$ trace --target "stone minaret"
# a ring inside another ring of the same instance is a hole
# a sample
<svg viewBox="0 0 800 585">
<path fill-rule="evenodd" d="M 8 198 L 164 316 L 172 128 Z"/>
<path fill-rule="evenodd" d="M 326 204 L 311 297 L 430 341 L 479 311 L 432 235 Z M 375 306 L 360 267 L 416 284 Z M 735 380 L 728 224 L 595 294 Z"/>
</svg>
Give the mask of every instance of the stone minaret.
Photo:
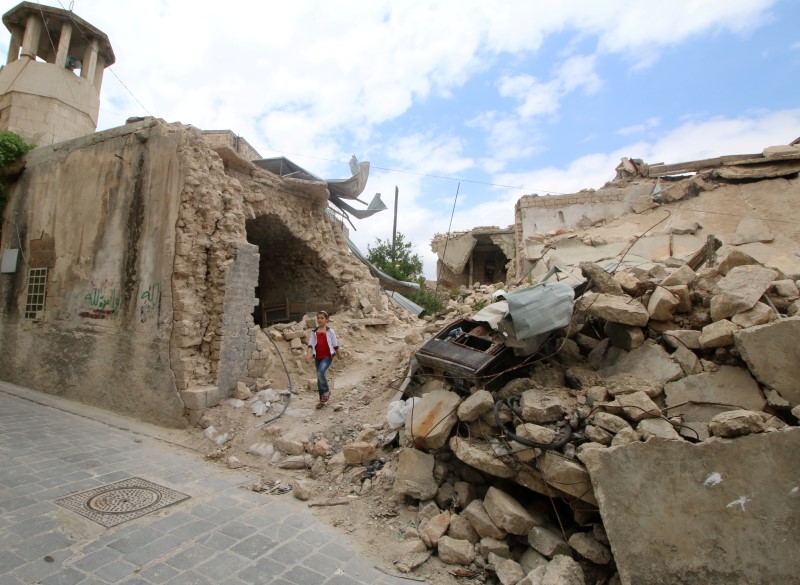
<svg viewBox="0 0 800 585">
<path fill-rule="evenodd" d="M 67 10 L 45 6 L 32 2 L 22 2 L 4 14 L 1 20 L 11 34 L 7 62 L 0 70 L 0 131 L 13 131 L 38 147 L 94 133 L 97 127 L 100 101 L 100 93 L 104 69 L 115 62 L 115 56 L 106 34 Z"/>
</svg>

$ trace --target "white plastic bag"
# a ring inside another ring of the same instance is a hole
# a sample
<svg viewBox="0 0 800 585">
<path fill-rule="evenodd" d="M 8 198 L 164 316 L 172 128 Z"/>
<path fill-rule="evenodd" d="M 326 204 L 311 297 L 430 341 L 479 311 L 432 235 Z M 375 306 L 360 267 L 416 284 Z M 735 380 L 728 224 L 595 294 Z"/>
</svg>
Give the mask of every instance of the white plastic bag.
<svg viewBox="0 0 800 585">
<path fill-rule="evenodd" d="M 234 408 L 239 408 L 243 406 L 244 406 L 245 402 L 243 400 L 231 398 L 227 401 L 228 405 L 229 405 Z"/>
<path fill-rule="evenodd" d="M 209 439 L 213 439 L 217 432 L 214 426 L 212 425 L 208 427 L 203 431 L 204 436 Z"/>
<path fill-rule="evenodd" d="M 413 408 L 421 399 L 421 397 L 414 397 L 404 401 L 395 401 L 389 404 L 387 415 L 387 419 L 390 429 L 395 429 L 403 427 Z"/>
</svg>

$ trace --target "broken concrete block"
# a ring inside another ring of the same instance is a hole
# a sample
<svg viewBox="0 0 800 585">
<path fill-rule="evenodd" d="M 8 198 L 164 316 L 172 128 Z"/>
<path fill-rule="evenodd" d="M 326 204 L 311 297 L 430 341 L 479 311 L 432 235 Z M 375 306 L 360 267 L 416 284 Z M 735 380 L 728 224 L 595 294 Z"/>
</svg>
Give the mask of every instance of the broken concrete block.
<svg viewBox="0 0 800 585">
<path fill-rule="evenodd" d="M 580 462 L 564 458 L 561 454 L 546 450 L 543 455 L 538 459 L 539 467 L 545 481 L 554 488 L 571 495 L 591 504 L 596 503 L 591 482 L 585 468 Z"/>
<path fill-rule="evenodd" d="M 678 304 L 673 311 L 676 313 L 687 313 L 691 312 L 693 307 L 690 292 L 688 286 L 684 285 L 675 285 L 671 286 L 663 287 L 678 298 Z"/>
<path fill-rule="evenodd" d="M 544 573 L 541 578 L 540 585 L 585 585 L 584 573 L 579 563 L 569 556 L 563 555 L 556 555 L 545 568 Z"/>
<path fill-rule="evenodd" d="M 192 410 L 204 410 L 207 406 L 208 389 L 205 387 L 194 387 L 180 392 L 181 398 L 184 404 L 185 408 Z"/>
<path fill-rule="evenodd" d="M 701 373 L 703 370 L 699 359 L 695 353 L 691 350 L 680 344 L 671 355 L 677 361 L 686 376 Z"/>
<path fill-rule="evenodd" d="M 246 400 L 252 397 L 252 393 L 247 385 L 242 382 L 238 382 L 232 393 L 232 397 L 236 399 L 242 400 Z"/>
<path fill-rule="evenodd" d="M 647 342 L 640 347 L 635 349 L 628 353 L 611 366 L 603 368 L 600 372 L 604 377 L 610 377 L 616 374 L 623 373 L 633 374 L 645 379 L 650 379 L 665 383 L 681 378 L 684 374 L 681 368 L 661 346 L 651 342 Z"/>
<path fill-rule="evenodd" d="M 733 268 L 738 266 L 755 265 L 760 264 L 751 256 L 736 248 L 730 248 L 721 254 L 720 255 L 719 262 L 717 269 L 721 275 L 725 276 Z"/>
<path fill-rule="evenodd" d="M 525 391 L 522 395 L 520 403 L 523 419 L 528 422 L 539 423 L 554 422 L 562 419 L 565 413 L 565 409 L 562 402 L 558 397 L 551 394 L 544 394 L 544 391 L 539 389 Z"/>
<path fill-rule="evenodd" d="M 664 342 L 669 347 L 673 349 L 681 345 L 691 350 L 701 349 L 700 340 L 699 342 L 701 332 L 697 330 L 689 330 L 675 329 L 663 333 Z"/>
<path fill-rule="evenodd" d="M 605 430 L 595 425 L 587 425 L 584 431 L 586 438 L 590 441 L 605 445 L 610 445 L 613 438 L 612 434 Z"/>
<path fill-rule="evenodd" d="M 666 321 L 671 319 L 674 312 L 679 303 L 677 296 L 673 294 L 668 290 L 662 287 L 657 287 L 651 295 L 647 306 L 647 310 L 652 320 L 661 321 Z"/>
<path fill-rule="evenodd" d="M 430 500 L 435 496 L 438 486 L 433 477 L 434 456 L 415 449 L 407 448 L 402 450 L 399 457 L 394 487 L 394 491 L 421 500 Z"/>
<path fill-rule="evenodd" d="M 447 511 L 436 515 L 419 526 L 420 537 L 428 547 L 436 547 L 440 539 L 448 530 L 450 522 L 450 515 Z"/>
<path fill-rule="evenodd" d="M 660 284 L 661 286 L 666 287 L 683 285 L 686 286 L 690 285 L 697 277 L 697 275 L 689 266 L 683 265 L 663 279 Z"/>
<path fill-rule="evenodd" d="M 596 292 L 612 295 L 620 296 L 624 295 L 622 288 L 612 275 L 607 272 L 602 266 L 592 262 L 580 262 L 580 269 L 584 277 L 591 281 L 590 288 Z"/>
<path fill-rule="evenodd" d="M 800 428 L 785 431 L 750 435 L 731 441 L 709 441 L 697 443 L 652 440 L 615 449 L 589 450 L 593 458 L 585 460 L 597 493 L 598 503 L 622 583 L 648 585 L 701 582 L 705 585 L 728 585 L 732 583 L 786 583 L 794 581 L 800 572 L 800 518 L 795 509 L 797 503 L 792 490 L 797 486 L 800 446 Z"/>
<path fill-rule="evenodd" d="M 375 446 L 367 442 L 352 442 L 344 445 L 342 449 L 346 461 L 348 465 L 360 465 L 372 461 L 377 458 L 377 451 Z"/>
<path fill-rule="evenodd" d="M 483 557 L 488 559 L 489 554 L 493 554 L 505 558 L 511 558 L 511 552 L 508 543 L 504 540 L 500 540 L 489 537 L 483 537 L 478 544 L 478 551 Z"/>
<path fill-rule="evenodd" d="M 467 519 L 457 514 L 453 514 L 450 519 L 447 535 L 457 540 L 466 540 L 473 544 L 477 543 L 481 540 L 480 536 Z"/>
<path fill-rule="evenodd" d="M 488 537 L 500 540 L 505 538 L 507 534 L 505 531 L 495 525 L 486 510 L 482 500 L 473 500 L 460 514 L 467 519 L 479 535 L 483 538 Z"/>
<path fill-rule="evenodd" d="M 661 416 L 661 409 L 643 392 L 636 392 L 628 394 L 622 394 L 616 397 L 614 401 L 606 404 L 606 408 L 613 414 L 619 415 L 621 413 L 629 420 L 636 422 L 649 418 L 657 418 Z"/>
<path fill-rule="evenodd" d="M 774 237 L 766 223 L 760 219 L 744 217 L 739 223 L 735 233 L 732 237 L 730 243 L 733 245 L 740 245 L 755 242 L 769 242 L 773 241 Z"/>
<path fill-rule="evenodd" d="M 794 316 L 736 332 L 734 336 L 736 346 L 754 376 L 763 384 L 775 390 L 792 406 L 800 404 L 800 344 L 800 316 Z"/>
<path fill-rule="evenodd" d="M 509 478 L 513 477 L 516 473 L 514 469 L 498 458 L 489 445 L 468 441 L 457 436 L 450 437 L 449 446 L 458 459 L 475 468 L 495 476 Z"/>
<path fill-rule="evenodd" d="M 643 330 L 639 327 L 628 326 L 608 321 L 604 327 L 604 333 L 610 339 L 612 344 L 616 347 L 629 351 L 638 347 L 644 343 L 645 338 Z"/>
<path fill-rule="evenodd" d="M 741 408 L 752 410 L 761 410 L 766 405 L 766 401 L 757 383 L 746 369 L 729 366 L 719 366 L 716 372 L 706 372 L 686 377 L 665 386 L 666 405 L 669 416 L 681 416 L 686 422 L 709 422 L 717 413 Z"/>
<path fill-rule="evenodd" d="M 642 391 L 650 397 L 653 398 L 661 394 L 663 390 L 663 384 L 653 379 L 646 379 L 633 374 L 623 373 L 619 373 L 607 378 L 604 382 L 607 390 L 610 395 L 615 396 Z"/>
<path fill-rule="evenodd" d="M 436 390 L 423 395 L 420 401 L 414 405 L 413 411 L 407 418 L 405 430 L 406 437 L 415 447 L 423 449 L 437 449 L 442 447 L 447 441 L 453 427 L 458 420 L 456 409 L 461 399 L 457 393 L 441 390 Z"/>
<path fill-rule="evenodd" d="M 794 280 L 786 279 L 773 281 L 769 290 L 780 297 L 794 299 L 800 296 L 800 292 L 797 285 Z"/>
<path fill-rule="evenodd" d="M 471 483 L 466 481 L 456 481 L 454 485 L 455 495 L 455 502 L 458 507 L 462 509 L 466 507 L 470 502 L 476 498 L 475 486 Z"/>
<path fill-rule="evenodd" d="M 615 434 L 610 446 L 612 448 L 633 443 L 640 442 L 641 438 L 637 430 L 633 429 L 631 426 L 620 430 L 619 432 Z M 583 457 L 580 458 L 583 462 Z"/>
<path fill-rule="evenodd" d="M 709 429 L 712 435 L 719 437 L 728 438 L 736 437 L 753 433 L 763 432 L 764 428 L 764 421 L 760 413 L 747 410 L 730 410 L 716 415 L 709 423 Z"/>
<path fill-rule="evenodd" d="M 490 564 L 494 567 L 497 578 L 501 585 L 516 585 L 525 575 L 525 574 L 520 564 L 513 560 L 509 559 L 490 553 L 488 560 Z"/>
<path fill-rule="evenodd" d="M 594 539 L 592 535 L 586 532 L 577 532 L 569 538 L 568 543 L 579 555 L 596 564 L 603 565 L 610 563 L 612 559 L 611 551 L 606 546 Z"/>
<path fill-rule="evenodd" d="M 302 455 L 305 451 L 305 444 L 302 440 L 289 437 L 280 437 L 275 440 L 273 444 L 276 450 L 291 456 Z"/>
<path fill-rule="evenodd" d="M 546 566 L 549 562 L 546 557 L 531 547 L 528 547 L 520 556 L 519 563 L 526 575 L 537 568 Z"/>
<path fill-rule="evenodd" d="M 618 271 L 612 276 L 620 285 L 625 293 L 629 295 L 633 294 L 638 290 L 640 283 L 639 279 L 628 272 Z"/>
<path fill-rule="evenodd" d="M 734 315 L 731 320 L 734 324 L 742 328 L 752 327 L 768 323 L 774 319 L 775 315 L 772 309 L 764 303 L 758 302 L 752 309 Z"/>
<path fill-rule="evenodd" d="M 469 541 L 463 540 L 457 540 L 447 536 L 442 536 L 437 545 L 439 559 L 446 564 L 459 565 L 469 565 L 475 558 L 475 553 L 473 545 Z"/>
<path fill-rule="evenodd" d="M 734 341 L 734 333 L 739 330 L 739 327 L 727 319 L 721 319 L 703 327 L 700 337 L 700 344 L 703 349 L 718 348 L 733 345 Z"/>
<path fill-rule="evenodd" d="M 532 528 L 535 523 L 534 519 L 528 511 L 515 499 L 505 492 L 493 486 L 491 486 L 484 497 L 484 507 L 495 525 L 511 534 L 524 535 Z"/>
<path fill-rule="evenodd" d="M 669 422 L 661 418 L 651 418 L 640 421 L 636 429 L 642 440 L 646 441 L 653 437 L 665 440 L 683 440 L 679 434 Z"/>
<path fill-rule="evenodd" d="M 560 534 L 549 528 L 542 526 L 535 526 L 528 532 L 528 542 L 533 549 L 545 557 L 551 558 L 556 555 L 571 555 L 571 550 L 568 544 Z"/>
<path fill-rule="evenodd" d="M 632 428 L 629 422 L 617 415 L 601 411 L 597 411 L 592 416 L 592 422 L 597 426 L 613 434 L 615 434 L 622 430 Z"/>
<path fill-rule="evenodd" d="M 576 303 L 576 310 L 585 311 L 587 315 L 597 317 L 605 320 L 632 326 L 645 326 L 650 318 L 648 311 L 639 301 L 628 296 L 623 296 L 589 293 L 583 295 Z"/>
<path fill-rule="evenodd" d="M 491 393 L 482 389 L 475 392 L 461 403 L 456 411 L 459 419 L 465 422 L 470 422 L 476 420 L 482 415 L 492 409 L 494 405 L 494 400 Z"/>
<path fill-rule="evenodd" d="M 714 322 L 750 309 L 757 303 L 778 275 L 777 271 L 757 265 L 747 265 L 732 268 L 723 279 L 716 284 L 715 294 L 711 300 L 711 317 Z"/>
</svg>

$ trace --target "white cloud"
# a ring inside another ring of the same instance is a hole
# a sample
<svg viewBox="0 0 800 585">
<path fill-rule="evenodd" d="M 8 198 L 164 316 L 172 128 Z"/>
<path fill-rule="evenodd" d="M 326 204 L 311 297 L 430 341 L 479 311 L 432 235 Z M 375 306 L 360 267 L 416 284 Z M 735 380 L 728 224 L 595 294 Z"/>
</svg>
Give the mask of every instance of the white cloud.
<svg viewBox="0 0 800 585">
<path fill-rule="evenodd" d="M 639 124 L 628 126 L 620 129 L 616 131 L 616 134 L 625 136 L 642 133 L 650 129 L 658 127 L 661 123 L 660 117 L 652 117 Z"/>
</svg>

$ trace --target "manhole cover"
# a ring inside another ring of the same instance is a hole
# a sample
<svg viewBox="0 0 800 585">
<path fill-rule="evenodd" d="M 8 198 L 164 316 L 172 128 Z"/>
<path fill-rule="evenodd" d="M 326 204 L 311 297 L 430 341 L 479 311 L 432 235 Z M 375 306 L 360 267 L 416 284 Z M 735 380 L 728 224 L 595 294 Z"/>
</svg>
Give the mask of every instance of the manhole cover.
<svg viewBox="0 0 800 585">
<path fill-rule="evenodd" d="M 140 478 L 132 478 L 90 490 L 78 493 L 56 500 L 56 503 L 106 527 L 111 527 L 187 499 L 186 495 Z"/>
</svg>

